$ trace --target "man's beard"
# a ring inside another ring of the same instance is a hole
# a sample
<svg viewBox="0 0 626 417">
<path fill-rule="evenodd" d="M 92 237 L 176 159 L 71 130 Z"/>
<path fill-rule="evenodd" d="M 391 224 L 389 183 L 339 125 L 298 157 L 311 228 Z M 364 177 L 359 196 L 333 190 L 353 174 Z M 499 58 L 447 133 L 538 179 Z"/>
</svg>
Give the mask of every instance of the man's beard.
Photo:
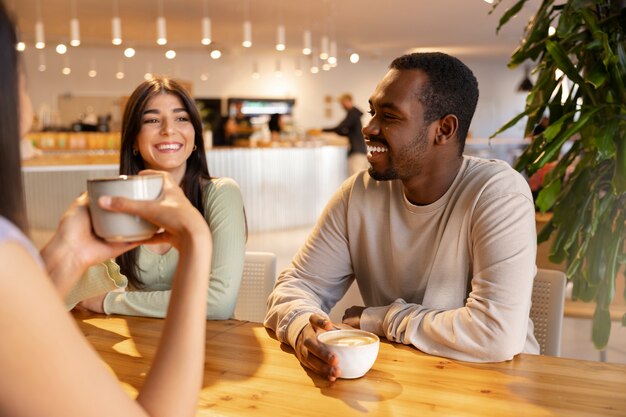
<svg viewBox="0 0 626 417">
<path fill-rule="evenodd" d="M 400 160 L 394 165 L 391 152 L 386 141 L 380 140 L 380 142 L 387 144 L 390 164 L 386 170 L 381 172 L 375 170 L 371 164 L 368 170 L 370 177 L 378 181 L 385 181 L 408 178 L 419 174 L 422 170 L 421 163 L 423 154 L 427 147 L 427 130 L 425 127 L 415 138 L 412 142 L 396 153 L 397 155 L 401 155 Z"/>
</svg>

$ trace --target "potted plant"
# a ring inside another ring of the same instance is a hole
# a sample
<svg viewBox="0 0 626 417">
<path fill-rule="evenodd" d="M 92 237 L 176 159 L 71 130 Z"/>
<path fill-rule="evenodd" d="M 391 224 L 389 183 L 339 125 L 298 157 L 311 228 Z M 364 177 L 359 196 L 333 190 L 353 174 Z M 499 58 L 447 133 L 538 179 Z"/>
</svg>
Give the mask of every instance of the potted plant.
<svg viewBox="0 0 626 417">
<path fill-rule="evenodd" d="M 510 58 L 509 67 L 513 68 L 527 61 L 534 63 L 535 82 L 527 96 L 525 110 L 497 131 L 492 138 L 527 116 L 525 135 L 530 135 L 535 125 L 547 113 L 549 120 L 548 127 L 535 137 L 516 163 L 516 169 L 531 175 L 549 162 L 556 162 L 553 170 L 548 173 L 536 200 L 537 208 L 543 212 L 552 210 L 552 218 L 538 234 L 539 244 L 554 235 L 549 259 L 556 264 L 566 261 L 568 280 L 573 282 L 573 299 L 595 302 L 592 337 L 596 349 L 604 349 L 608 342 L 611 326 L 609 307 L 615 295 L 615 281 L 626 277 L 618 274 L 620 265 L 626 263 L 625 236 L 626 206 L 626 44 L 626 0 L 571 0 L 557 3 L 553 0 L 543 0 L 537 12 L 527 25 L 523 39 Z M 523 8 L 528 0 L 519 0 L 502 15 L 496 32 Z M 568 151 L 561 151 L 568 140 L 572 144 Z M 497 0 L 491 12 L 503 1 Z M 626 314 L 622 319 L 622 325 L 626 325 Z"/>
</svg>

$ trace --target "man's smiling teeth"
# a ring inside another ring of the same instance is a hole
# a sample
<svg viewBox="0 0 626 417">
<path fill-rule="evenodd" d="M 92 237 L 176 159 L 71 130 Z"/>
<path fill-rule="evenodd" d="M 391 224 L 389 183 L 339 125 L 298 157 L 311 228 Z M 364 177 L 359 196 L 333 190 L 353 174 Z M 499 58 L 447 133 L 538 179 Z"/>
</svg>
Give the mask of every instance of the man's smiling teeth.
<svg viewBox="0 0 626 417">
<path fill-rule="evenodd" d="M 367 146 L 367 150 L 369 153 L 378 152 L 387 152 L 388 150 L 389 149 L 385 147 L 373 146 Z"/>
<path fill-rule="evenodd" d="M 158 150 L 162 151 L 165 150 L 177 150 L 181 148 L 183 146 L 180 144 L 161 144 L 156 146 Z"/>
</svg>

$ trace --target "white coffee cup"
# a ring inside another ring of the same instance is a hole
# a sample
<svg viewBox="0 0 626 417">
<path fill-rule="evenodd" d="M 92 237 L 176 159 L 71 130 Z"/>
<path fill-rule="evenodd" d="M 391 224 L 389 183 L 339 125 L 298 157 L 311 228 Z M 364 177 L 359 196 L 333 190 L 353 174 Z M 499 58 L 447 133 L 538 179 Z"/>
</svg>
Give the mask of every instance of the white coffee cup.
<svg viewBox="0 0 626 417">
<path fill-rule="evenodd" d="M 98 199 L 102 196 L 120 196 L 135 200 L 155 200 L 161 195 L 163 184 L 163 177 L 158 174 L 153 175 L 122 175 L 118 177 L 91 179 L 87 181 L 87 187 L 89 199 L 89 209 L 94 230 L 97 236 L 112 242 L 131 242 L 150 238 L 158 230 L 157 226 L 135 215 L 109 211 L 101 208 L 98 204 Z"/>
<path fill-rule="evenodd" d="M 341 329 L 320 333 L 317 337 L 318 341 L 324 345 L 329 350 L 338 358 L 341 374 L 340 378 L 349 379 L 353 379 L 361 377 L 367 373 L 374 363 L 378 354 L 380 341 L 377 335 L 363 330 L 353 329 Z"/>
</svg>

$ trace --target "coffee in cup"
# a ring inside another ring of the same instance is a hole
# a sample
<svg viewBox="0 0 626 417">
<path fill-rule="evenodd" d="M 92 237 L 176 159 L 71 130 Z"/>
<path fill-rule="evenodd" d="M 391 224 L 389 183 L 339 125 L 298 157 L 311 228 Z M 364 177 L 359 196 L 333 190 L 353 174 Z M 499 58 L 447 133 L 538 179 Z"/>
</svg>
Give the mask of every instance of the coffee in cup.
<svg viewBox="0 0 626 417">
<path fill-rule="evenodd" d="M 318 341 L 324 345 L 329 350 L 338 358 L 341 374 L 340 378 L 351 379 L 362 377 L 373 365 L 377 356 L 380 342 L 378 336 L 372 333 L 363 330 L 353 329 L 343 329 L 320 333 L 317 337 Z"/>
<path fill-rule="evenodd" d="M 155 200 L 161 195 L 163 184 L 163 175 L 155 174 L 153 175 L 121 175 L 117 177 L 93 179 L 87 180 L 87 186 L 89 201 L 89 209 L 93 227 L 96 235 L 110 242 L 131 242 L 150 238 L 158 230 L 157 226 L 135 215 L 105 210 L 99 206 L 98 200 L 101 196 L 122 197 L 135 200 Z"/>
</svg>

